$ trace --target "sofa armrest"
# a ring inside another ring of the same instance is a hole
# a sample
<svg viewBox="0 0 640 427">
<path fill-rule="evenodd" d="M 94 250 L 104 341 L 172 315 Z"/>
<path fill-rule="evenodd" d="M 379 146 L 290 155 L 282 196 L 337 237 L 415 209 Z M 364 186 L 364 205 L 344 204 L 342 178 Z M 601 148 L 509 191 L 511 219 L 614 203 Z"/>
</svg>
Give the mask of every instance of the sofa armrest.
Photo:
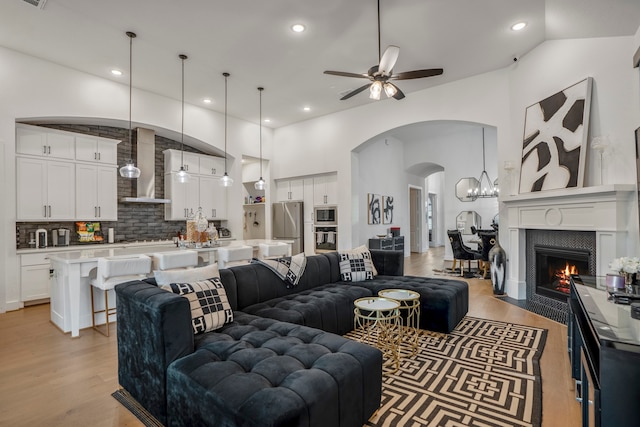
<svg viewBox="0 0 640 427">
<path fill-rule="evenodd" d="M 194 341 L 189 303 L 187 299 L 142 281 L 135 281 L 121 284 L 115 287 L 117 302 L 118 376 L 120 385 L 125 389 L 144 407 L 162 423 L 166 423 L 166 368 L 174 361 L 194 351 Z"/>
<path fill-rule="evenodd" d="M 370 249 L 373 263 L 379 275 L 398 276 L 404 276 L 404 251 L 394 251 L 386 250 Z"/>
</svg>

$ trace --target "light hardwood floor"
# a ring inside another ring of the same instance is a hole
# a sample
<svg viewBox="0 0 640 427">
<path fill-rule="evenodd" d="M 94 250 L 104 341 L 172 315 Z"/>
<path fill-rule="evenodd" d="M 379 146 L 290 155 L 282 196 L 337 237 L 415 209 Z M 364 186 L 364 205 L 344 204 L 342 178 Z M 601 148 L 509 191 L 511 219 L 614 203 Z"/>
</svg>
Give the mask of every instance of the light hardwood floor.
<svg viewBox="0 0 640 427">
<path fill-rule="evenodd" d="M 117 372 L 117 340 L 115 332 L 108 338 L 90 329 L 82 330 L 79 338 L 73 339 L 59 331 L 49 320 L 49 304 L 43 304 L 0 315 L 0 426 L 141 426 L 142 424 L 110 395 L 118 387 Z M 574 390 L 566 348 L 567 327 L 493 297 L 490 280 L 468 279 L 470 287 L 470 308 L 468 315 L 545 328 L 549 331 L 541 362 L 543 394 L 543 427 L 578 426 L 580 418 L 579 408 L 574 398 Z M 405 275 L 429 276 L 442 267 L 443 248 L 433 248 L 423 254 L 414 254 L 405 261 Z"/>
</svg>

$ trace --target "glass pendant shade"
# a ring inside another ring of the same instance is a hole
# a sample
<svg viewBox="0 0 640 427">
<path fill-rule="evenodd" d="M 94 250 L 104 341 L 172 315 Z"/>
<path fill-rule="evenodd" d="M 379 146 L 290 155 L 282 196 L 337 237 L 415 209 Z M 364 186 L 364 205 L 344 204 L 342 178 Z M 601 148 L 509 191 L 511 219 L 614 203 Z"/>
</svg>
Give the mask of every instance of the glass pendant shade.
<svg viewBox="0 0 640 427">
<path fill-rule="evenodd" d="M 119 171 L 120 176 L 124 177 L 125 178 L 129 178 L 134 179 L 139 177 L 141 173 L 140 169 L 136 167 L 132 160 L 131 159 L 127 161 L 126 165 L 120 168 Z"/>
<path fill-rule="evenodd" d="M 397 89 L 393 84 L 389 83 L 385 83 L 384 85 L 384 89 L 387 96 L 388 97 L 392 97 L 396 95 L 397 93 Z"/>
<path fill-rule="evenodd" d="M 233 179 L 225 172 L 224 176 L 220 179 L 220 185 L 223 187 L 231 187 L 233 184 Z"/>
<path fill-rule="evenodd" d="M 370 89 L 370 98 L 375 100 L 379 100 L 380 98 L 381 93 L 382 89 L 382 83 L 379 81 L 375 81 L 371 84 Z"/>
<path fill-rule="evenodd" d="M 127 31 L 126 34 L 130 41 L 129 52 L 129 107 L 128 134 L 129 154 L 129 158 L 124 166 L 119 169 L 119 173 L 121 177 L 132 179 L 136 179 L 140 177 L 141 173 L 140 169 L 136 167 L 132 159 L 131 153 L 132 147 L 132 71 L 132 46 L 133 38 L 138 37 L 135 33 Z"/>
<path fill-rule="evenodd" d="M 179 183 L 188 183 L 190 180 L 190 176 L 186 171 L 182 165 L 180 169 L 176 174 L 177 178 L 177 179 Z"/>
<path fill-rule="evenodd" d="M 255 182 L 254 186 L 256 190 L 264 190 L 266 186 L 266 182 L 265 181 L 261 176 L 259 180 Z"/>
</svg>

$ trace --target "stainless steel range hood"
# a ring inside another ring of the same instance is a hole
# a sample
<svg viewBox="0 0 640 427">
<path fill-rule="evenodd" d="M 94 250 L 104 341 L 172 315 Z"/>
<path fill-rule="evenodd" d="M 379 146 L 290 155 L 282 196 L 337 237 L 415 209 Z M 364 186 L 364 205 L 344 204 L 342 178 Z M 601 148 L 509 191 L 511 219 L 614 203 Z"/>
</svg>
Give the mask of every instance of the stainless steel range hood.
<svg viewBox="0 0 640 427">
<path fill-rule="evenodd" d="M 137 165 L 141 172 L 140 176 L 137 180 L 137 193 L 136 197 L 125 197 L 119 200 L 124 203 L 145 203 L 166 204 L 172 202 L 168 199 L 155 198 L 155 132 L 149 129 L 137 128 Z"/>
</svg>

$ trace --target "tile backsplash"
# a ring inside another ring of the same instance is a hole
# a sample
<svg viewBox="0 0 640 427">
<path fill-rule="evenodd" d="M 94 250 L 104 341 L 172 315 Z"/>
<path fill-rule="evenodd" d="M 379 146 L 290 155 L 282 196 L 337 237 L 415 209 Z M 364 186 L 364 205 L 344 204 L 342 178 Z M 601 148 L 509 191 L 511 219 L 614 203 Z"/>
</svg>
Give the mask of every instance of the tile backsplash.
<svg viewBox="0 0 640 427">
<path fill-rule="evenodd" d="M 107 242 L 107 228 L 114 228 L 114 239 L 115 243 L 124 241 L 170 239 L 186 229 L 186 221 L 164 221 L 164 204 L 121 203 L 119 198 L 136 195 L 136 181 L 118 176 L 118 221 L 102 221 L 100 226 Z M 126 142 L 128 137 L 128 129 L 104 126 L 57 124 L 44 124 L 39 126 L 102 137 L 123 140 L 118 146 L 118 164 L 123 165 L 129 157 L 129 146 Z M 52 229 L 65 228 L 70 230 L 70 245 L 79 244 L 75 226 L 75 222 L 44 222 L 16 222 L 16 247 L 20 249 L 29 248 L 29 233 L 41 228 L 48 230 L 48 246 L 52 244 Z M 157 198 L 164 198 L 164 156 L 163 151 L 167 149 L 181 149 L 180 142 L 155 135 L 155 193 Z M 135 142 L 136 134 L 134 131 L 131 152 L 135 162 Z M 200 151 L 185 145 L 183 151 L 205 154 Z M 214 221 L 218 228 L 220 221 Z"/>
</svg>

